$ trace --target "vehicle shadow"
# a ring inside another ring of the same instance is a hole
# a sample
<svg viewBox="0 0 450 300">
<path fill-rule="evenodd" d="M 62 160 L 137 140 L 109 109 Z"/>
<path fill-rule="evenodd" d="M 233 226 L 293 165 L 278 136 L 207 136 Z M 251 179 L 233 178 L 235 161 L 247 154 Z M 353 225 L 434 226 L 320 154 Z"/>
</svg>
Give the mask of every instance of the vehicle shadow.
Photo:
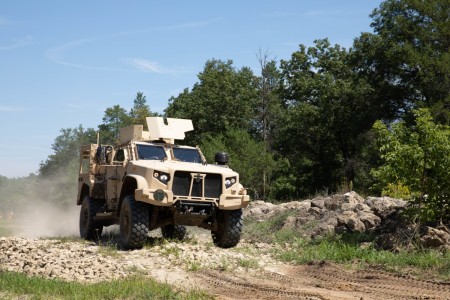
<svg viewBox="0 0 450 300">
<path fill-rule="evenodd" d="M 130 250 L 125 248 L 121 245 L 120 238 L 120 232 L 119 226 L 113 225 L 105 228 L 102 233 L 102 234 L 96 242 L 97 245 L 107 247 L 113 247 L 119 250 L 126 251 Z M 162 237 L 160 230 L 156 229 L 149 232 L 147 239 L 144 245 L 147 248 L 155 246 L 162 245 L 168 241 Z"/>
</svg>

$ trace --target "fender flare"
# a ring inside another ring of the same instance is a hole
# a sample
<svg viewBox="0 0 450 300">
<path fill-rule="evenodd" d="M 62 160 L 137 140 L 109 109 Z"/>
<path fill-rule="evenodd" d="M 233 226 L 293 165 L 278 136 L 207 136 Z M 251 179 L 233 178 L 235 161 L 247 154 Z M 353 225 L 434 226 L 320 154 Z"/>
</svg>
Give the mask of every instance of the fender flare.
<svg viewBox="0 0 450 300">
<path fill-rule="evenodd" d="M 133 178 L 136 182 L 136 189 L 139 189 L 148 188 L 148 183 L 146 179 L 142 176 L 131 174 L 133 175 L 126 175 L 124 179 L 124 185 L 128 178 Z"/>
<path fill-rule="evenodd" d="M 133 195 L 134 197 L 135 190 L 138 189 L 148 188 L 148 184 L 146 179 L 142 176 L 132 174 L 130 175 L 126 175 L 123 180 L 122 189 L 121 187 L 119 202 L 118 211 L 120 211 L 123 199 L 126 195 Z"/>
</svg>

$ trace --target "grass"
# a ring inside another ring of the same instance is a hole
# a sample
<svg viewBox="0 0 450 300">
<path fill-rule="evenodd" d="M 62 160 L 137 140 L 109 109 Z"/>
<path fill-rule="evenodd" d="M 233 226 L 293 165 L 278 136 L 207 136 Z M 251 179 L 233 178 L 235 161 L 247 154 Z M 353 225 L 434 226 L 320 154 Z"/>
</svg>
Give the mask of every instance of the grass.
<svg viewBox="0 0 450 300">
<path fill-rule="evenodd" d="M 259 267 L 259 264 L 257 259 L 239 259 L 238 261 L 238 265 L 246 269 L 246 270 L 251 269 L 255 269 Z"/>
<path fill-rule="evenodd" d="M 0 272 L 0 299 L 10 299 L 16 297 L 22 299 L 75 299 L 79 300 L 88 299 L 132 299 L 136 300 L 143 299 L 212 299 L 212 297 L 200 290 L 183 291 L 175 289 L 166 283 L 159 283 L 152 279 L 141 276 L 137 276 L 121 280 L 107 281 L 93 284 L 71 283 L 53 279 L 45 279 L 38 277 L 28 277 L 20 273 L 6 272 Z"/>
<path fill-rule="evenodd" d="M 379 266 L 388 271 L 401 272 L 408 269 L 419 275 L 423 271 L 434 274 L 443 279 L 450 280 L 450 252 L 443 252 L 432 250 L 400 251 L 396 253 L 388 251 L 375 249 L 372 242 L 370 242 L 371 237 L 363 234 L 350 234 L 340 236 L 328 237 L 318 241 L 308 241 L 297 239 L 292 243 L 290 248 L 277 253 L 274 255 L 283 261 L 303 264 L 315 261 L 330 261 L 342 264 L 354 264 L 356 263 L 362 267 L 375 266 Z"/>
<path fill-rule="evenodd" d="M 361 267 L 370 267 L 377 266 L 387 271 L 402 272 L 408 271 L 420 276 L 426 276 L 431 275 L 446 280 L 450 280 L 450 251 L 440 251 L 429 249 L 410 251 L 403 250 L 396 252 L 375 249 L 374 244 L 375 235 L 364 233 L 350 233 L 342 235 L 331 236 L 314 240 L 306 240 L 301 235 L 301 229 L 282 228 L 285 220 L 294 213 L 286 212 L 273 217 L 266 221 L 261 222 L 251 218 L 245 218 L 244 237 L 248 240 L 255 242 L 261 242 L 279 245 L 271 252 L 275 257 L 283 261 L 298 264 L 304 264 L 317 261 L 329 261 L 346 265 L 357 265 Z"/>
<path fill-rule="evenodd" d="M 287 242 L 292 242 L 293 239 L 300 238 L 300 232 L 290 229 L 283 229 L 283 225 L 288 217 L 296 214 L 292 211 L 286 211 L 275 216 L 265 221 L 259 221 L 254 219 L 250 217 L 244 219 L 244 228 L 243 237 L 247 240 L 258 242 L 262 242 L 270 244 L 277 243 L 281 244 Z"/>
</svg>

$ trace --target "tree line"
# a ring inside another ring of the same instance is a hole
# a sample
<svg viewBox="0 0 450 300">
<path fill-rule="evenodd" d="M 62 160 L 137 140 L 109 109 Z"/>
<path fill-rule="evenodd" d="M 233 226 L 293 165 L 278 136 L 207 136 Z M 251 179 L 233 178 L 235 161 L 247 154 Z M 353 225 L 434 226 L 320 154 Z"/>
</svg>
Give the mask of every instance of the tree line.
<svg viewBox="0 0 450 300">
<path fill-rule="evenodd" d="M 216 151 L 227 151 L 231 157 L 230 166 L 240 173 L 244 184 L 254 198 L 279 201 L 304 198 L 319 193 L 330 193 L 354 190 L 366 194 L 385 194 L 409 197 L 422 204 L 431 201 L 430 195 L 436 195 L 439 209 L 448 212 L 446 196 L 450 196 L 449 183 L 438 183 L 438 176 L 443 176 L 444 169 L 434 170 L 430 157 L 450 158 L 450 149 L 436 146 L 448 143 L 449 136 L 436 134 L 426 147 L 421 143 L 431 134 L 425 134 L 422 138 L 406 137 L 421 131 L 445 132 L 450 124 L 450 0 L 386 0 L 371 13 L 373 33 L 364 32 L 354 39 L 352 46 L 347 49 L 337 44 L 332 45 L 327 39 L 317 39 L 311 47 L 300 44 L 288 59 L 278 61 L 267 52 L 260 50 L 256 57 L 260 67 L 257 72 L 247 67 L 236 68 L 232 60 L 211 59 L 206 62 L 195 84 L 169 99 L 167 108 L 161 116 L 193 119 L 195 131 L 188 133 L 184 143 L 201 147 L 208 161 L 212 162 Z M 119 128 L 133 124 L 145 124 L 145 117 L 159 115 L 151 110 L 144 94 L 137 92 L 132 109 L 128 111 L 119 105 L 106 108 L 102 122 L 97 129 L 82 127 L 63 129 L 52 146 L 54 152 L 41 164 L 38 176 L 30 176 L 30 181 L 42 179 L 57 181 L 53 189 L 46 191 L 49 198 L 64 199 L 68 191 L 75 192 L 79 145 L 96 141 L 96 132 L 100 131 L 102 144 L 112 143 L 117 139 Z M 407 143 L 418 146 L 424 154 L 414 161 L 416 171 L 410 173 L 408 166 L 403 169 L 393 163 L 408 156 L 392 154 Z M 11 184 L 11 179 L 0 178 L 0 191 Z M 408 180 L 412 175 L 421 177 L 422 184 Z M 428 155 L 425 151 L 437 147 L 441 150 Z"/>
</svg>

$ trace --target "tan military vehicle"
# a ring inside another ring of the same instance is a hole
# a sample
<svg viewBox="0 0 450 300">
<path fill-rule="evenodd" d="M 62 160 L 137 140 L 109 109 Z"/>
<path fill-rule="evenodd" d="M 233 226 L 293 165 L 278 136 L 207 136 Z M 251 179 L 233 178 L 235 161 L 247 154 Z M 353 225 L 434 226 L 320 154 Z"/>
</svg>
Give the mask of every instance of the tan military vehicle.
<svg viewBox="0 0 450 300">
<path fill-rule="evenodd" d="M 210 230 L 214 244 L 223 248 L 234 247 L 239 242 L 242 228 L 242 209 L 249 204 L 249 196 L 239 181 L 239 174 L 228 168 L 228 154 L 221 152 L 217 153 L 214 165 L 207 163 L 199 148 L 176 145 L 175 140 L 184 139 L 185 133 L 194 129 L 191 120 L 153 117 L 147 119 L 148 131 L 144 131 L 142 125 L 134 125 L 120 130 L 120 144 L 115 146 L 94 144 L 82 146 L 80 153 L 80 167 L 78 185 L 77 205 L 81 205 L 79 224 L 81 237 L 90 240 L 98 238 L 101 234 L 104 226 L 120 224 L 120 238 L 122 246 L 127 249 L 142 248 L 150 230 L 161 228 L 162 234 L 165 238 L 183 239 L 186 234 L 186 226 L 197 226 Z"/>
</svg>

